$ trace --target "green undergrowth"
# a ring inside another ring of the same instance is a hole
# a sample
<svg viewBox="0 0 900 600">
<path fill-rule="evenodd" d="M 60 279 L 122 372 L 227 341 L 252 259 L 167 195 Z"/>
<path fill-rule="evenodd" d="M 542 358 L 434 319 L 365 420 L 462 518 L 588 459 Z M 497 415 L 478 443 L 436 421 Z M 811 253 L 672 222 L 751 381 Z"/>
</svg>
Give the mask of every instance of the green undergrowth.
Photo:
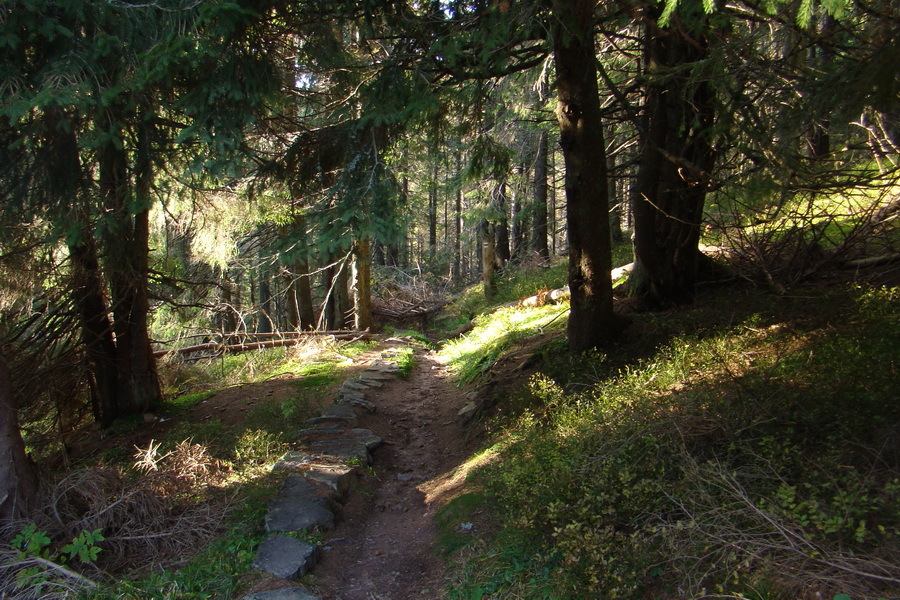
<svg viewBox="0 0 900 600">
<path fill-rule="evenodd" d="M 458 580 L 450 591 L 450 598 L 636 598 L 711 597 L 777 599 L 812 597 L 849 599 L 895 597 L 900 583 L 900 414 L 897 363 L 900 352 L 900 288 L 854 289 L 824 293 L 813 289 L 806 298 L 741 298 L 734 289 L 710 293 L 722 296 L 681 313 L 636 316 L 635 330 L 667 333 L 652 350 L 625 342 L 608 353 L 568 359 L 561 353 L 543 363 L 521 394 L 519 415 L 494 423 L 489 459 L 470 471 L 469 487 L 477 492 L 448 505 L 438 519 L 443 547 L 457 567 Z M 483 357 L 496 350 L 485 342 L 473 353 Z M 707 322 L 705 327 L 683 316 L 699 312 Z M 466 364 L 481 365 L 486 359 L 466 358 Z M 476 523 L 471 533 L 461 526 Z"/>
</svg>

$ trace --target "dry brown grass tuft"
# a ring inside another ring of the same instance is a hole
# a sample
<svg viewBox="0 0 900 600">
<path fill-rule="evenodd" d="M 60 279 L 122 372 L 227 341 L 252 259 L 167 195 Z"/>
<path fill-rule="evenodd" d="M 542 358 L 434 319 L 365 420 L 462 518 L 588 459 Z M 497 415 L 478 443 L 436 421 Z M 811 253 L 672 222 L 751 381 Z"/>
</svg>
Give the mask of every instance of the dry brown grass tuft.
<svg viewBox="0 0 900 600">
<path fill-rule="evenodd" d="M 77 470 L 60 480 L 46 492 L 43 506 L 34 512 L 37 529 L 46 533 L 52 541 L 47 558 L 20 555 L 13 549 L 0 547 L 0 597 L 31 598 L 63 598 L 90 584 L 89 579 L 105 579 L 108 573 L 137 571 L 148 567 L 169 568 L 186 562 L 220 530 L 230 507 L 230 498 L 219 490 L 228 469 L 219 461 L 209 456 L 205 447 L 185 439 L 168 453 L 159 454 L 160 445 L 151 441 L 148 447 L 137 451 L 135 467 L 140 474 L 136 477 L 115 469 L 102 467 Z M 66 568 L 52 560 L 62 546 L 83 532 L 99 530 L 104 537 L 96 563 L 87 566 L 72 560 Z M 19 523 L 10 530 L 14 534 L 23 529 L 26 523 Z M 35 588 L 35 573 L 39 580 L 47 582 L 43 587 Z M 27 578 L 22 578 L 27 568 L 33 573 Z"/>
</svg>

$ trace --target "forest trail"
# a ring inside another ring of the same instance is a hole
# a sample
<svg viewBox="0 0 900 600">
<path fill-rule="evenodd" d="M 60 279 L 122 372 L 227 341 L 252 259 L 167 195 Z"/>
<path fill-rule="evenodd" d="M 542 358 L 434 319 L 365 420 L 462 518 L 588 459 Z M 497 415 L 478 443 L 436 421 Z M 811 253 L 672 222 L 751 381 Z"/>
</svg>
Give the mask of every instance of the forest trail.
<svg viewBox="0 0 900 600">
<path fill-rule="evenodd" d="M 436 534 L 433 518 L 436 510 L 450 499 L 462 481 L 454 476 L 455 467 L 465 458 L 465 431 L 457 413 L 466 402 L 465 394 L 451 382 L 446 367 L 435 360 L 431 352 L 419 351 L 416 356 L 417 366 L 407 379 L 391 379 L 381 388 L 367 392 L 366 397 L 377 405 L 377 412 L 360 416 L 360 425 L 377 433 L 386 441 L 374 454 L 374 470 L 377 477 L 366 476 L 365 489 L 351 490 L 335 530 L 325 539 L 321 562 L 313 569 L 313 581 L 317 592 L 326 600 L 381 600 L 438 599 L 443 597 L 447 581 L 443 561 L 434 551 Z"/>
</svg>

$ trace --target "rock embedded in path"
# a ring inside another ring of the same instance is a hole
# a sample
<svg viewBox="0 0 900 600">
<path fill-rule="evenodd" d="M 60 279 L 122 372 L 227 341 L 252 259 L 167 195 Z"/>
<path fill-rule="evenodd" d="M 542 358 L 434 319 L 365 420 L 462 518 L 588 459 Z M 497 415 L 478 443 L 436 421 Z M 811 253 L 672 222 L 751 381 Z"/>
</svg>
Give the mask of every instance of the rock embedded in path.
<svg viewBox="0 0 900 600">
<path fill-rule="evenodd" d="M 317 561 L 318 555 L 318 548 L 294 538 L 283 535 L 270 535 L 264 539 L 260 545 L 252 566 L 282 579 L 292 579 L 305 575 Z"/>
<path fill-rule="evenodd" d="M 278 460 L 272 468 L 273 471 L 286 470 L 299 470 L 313 461 L 313 457 L 306 453 L 298 451 L 289 451 Z"/>
<path fill-rule="evenodd" d="M 326 501 L 317 495 L 314 487 L 301 475 L 291 475 L 286 478 L 278 498 L 270 502 L 269 509 L 265 519 L 265 528 L 267 532 L 278 533 L 309 531 L 318 528 L 325 530 L 331 530 L 334 526 L 334 515 L 326 506 Z"/>
<path fill-rule="evenodd" d="M 360 379 L 346 379 L 343 383 L 340 390 L 355 391 L 363 391 L 371 387 Z"/>
<path fill-rule="evenodd" d="M 336 439 L 334 440 L 326 440 L 314 442 L 309 445 L 314 452 L 320 456 L 344 462 L 357 461 L 367 465 L 371 464 L 372 460 L 366 444 L 352 439 Z"/>
<path fill-rule="evenodd" d="M 312 464 L 309 468 L 303 475 L 310 481 L 324 485 L 335 492 L 338 496 L 342 496 L 349 491 L 352 480 L 355 475 L 355 471 L 352 467 L 341 464 Z"/>
<path fill-rule="evenodd" d="M 363 408 L 371 413 L 377 412 L 375 404 L 365 399 L 365 395 L 361 392 L 353 390 L 342 390 L 338 393 L 339 399 L 337 403 L 347 405 L 354 405 Z"/>
<path fill-rule="evenodd" d="M 355 414 L 350 406 L 339 404 L 333 404 L 325 408 L 320 416 L 309 419 L 305 422 L 309 426 L 313 426 L 325 424 L 343 423 L 351 427 L 355 427 L 358 422 Z"/>
<path fill-rule="evenodd" d="M 385 381 L 390 379 L 390 377 L 378 370 L 370 370 L 368 369 L 360 373 L 359 378 L 364 380 L 377 381 Z"/>
<path fill-rule="evenodd" d="M 285 587 L 277 589 L 253 593 L 244 596 L 242 600 L 322 600 L 321 597 L 312 593 L 308 589 L 301 587 Z"/>
</svg>

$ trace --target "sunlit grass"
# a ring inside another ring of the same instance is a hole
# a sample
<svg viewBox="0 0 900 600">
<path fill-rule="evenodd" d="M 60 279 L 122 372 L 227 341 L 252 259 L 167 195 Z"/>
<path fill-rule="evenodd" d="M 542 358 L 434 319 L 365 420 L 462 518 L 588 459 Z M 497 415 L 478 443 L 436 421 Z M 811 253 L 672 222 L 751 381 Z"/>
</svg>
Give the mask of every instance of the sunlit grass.
<svg viewBox="0 0 900 600">
<path fill-rule="evenodd" d="M 458 338 L 447 342 L 439 353 L 440 359 L 451 367 L 461 383 L 469 383 L 488 371 L 503 352 L 518 341 L 547 332 L 564 329 L 567 321 L 568 304 L 564 305 L 551 305 L 535 308 L 503 308 L 477 318 L 475 328 L 470 332 Z"/>
</svg>

